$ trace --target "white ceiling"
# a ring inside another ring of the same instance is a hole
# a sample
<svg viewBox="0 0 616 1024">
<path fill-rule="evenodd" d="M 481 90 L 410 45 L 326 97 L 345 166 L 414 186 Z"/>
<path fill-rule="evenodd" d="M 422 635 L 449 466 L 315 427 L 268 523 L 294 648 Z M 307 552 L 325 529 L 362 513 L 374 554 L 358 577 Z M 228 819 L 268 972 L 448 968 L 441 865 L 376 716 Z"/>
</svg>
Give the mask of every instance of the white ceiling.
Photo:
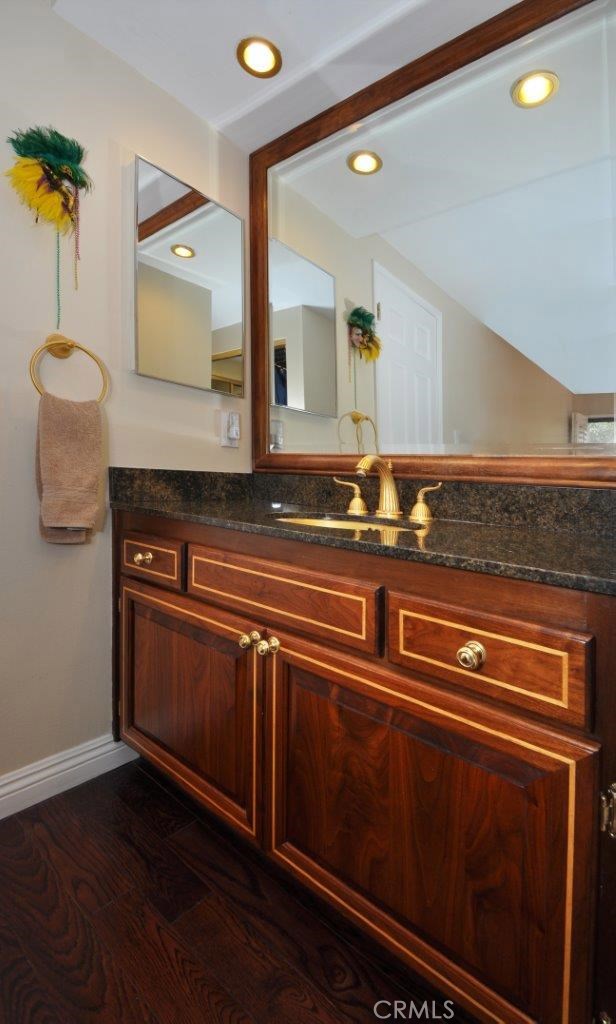
<svg viewBox="0 0 616 1024">
<path fill-rule="evenodd" d="M 225 0 L 56 0 L 54 12 L 111 51 L 221 131 L 248 152 L 414 58 L 512 5 L 512 0 Z M 235 49 L 241 37 L 258 34 L 274 40 L 283 53 L 283 70 L 274 79 L 259 80 L 245 73 L 236 62 Z"/>
<path fill-rule="evenodd" d="M 276 311 L 302 305 L 317 309 L 328 318 L 333 319 L 335 311 L 335 279 L 327 272 L 309 261 L 276 239 L 269 239 L 269 296 L 272 307 Z"/>
<path fill-rule="evenodd" d="M 616 391 L 616 1 L 587 10 L 397 106 L 395 110 L 371 119 L 350 137 L 347 131 L 289 162 L 280 171 L 283 180 L 355 237 L 380 234 L 463 306 L 570 389 L 576 393 Z M 534 110 L 520 110 L 511 102 L 509 91 L 514 79 L 538 66 L 553 69 L 561 76 L 560 91 L 550 103 Z M 378 174 L 364 178 L 349 172 L 344 159 L 350 150 L 364 147 L 379 152 L 384 166 Z"/>
<path fill-rule="evenodd" d="M 242 220 L 212 202 L 205 207 L 193 212 L 147 238 L 138 245 L 139 260 L 164 272 L 209 289 L 212 294 L 212 330 L 240 323 L 243 317 L 242 296 Z M 170 247 L 175 244 L 185 244 L 195 249 L 195 257 L 187 260 L 173 255 Z"/>
</svg>

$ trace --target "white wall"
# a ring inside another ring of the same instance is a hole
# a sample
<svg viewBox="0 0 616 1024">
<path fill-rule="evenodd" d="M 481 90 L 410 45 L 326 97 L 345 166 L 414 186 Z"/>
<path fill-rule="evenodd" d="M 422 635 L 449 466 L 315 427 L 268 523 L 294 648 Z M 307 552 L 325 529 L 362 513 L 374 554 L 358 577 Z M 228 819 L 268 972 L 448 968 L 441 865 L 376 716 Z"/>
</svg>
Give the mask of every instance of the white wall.
<svg viewBox="0 0 616 1024">
<path fill-rule="evenodd" d="M 133 375 L 130 225 L 131 221 L 132 153 L 137 152 L 244 217 L 247 213 L 247 159 L 174 100 L 54 15 L 47 0 L 3 0 L 0 10 L 0 140 L 15 129 L 49 124 L 80 140 L 88 150 L 86 165 L 96 187 L 82 204 L 81 283 L 78 294 L 72 292 L 69 246 L 64 244 L 62 331 L 98 351 L 111 371 L 112 392 L 105 406 L 110 463 L 121 465 L 249 471 L 249 403 Z M 87 546 L 52 546 L 39 539 L 33 465 L 38 397 L 28 378 L 28 361 L 34 348 L 54 329 L 54 229 L 35 223 L 5 181 L 0 178 L 0 334 L 2 351 L 0 378 L 0 537 L 2 574 L 0 596 L 0 775 L 107 732 L 111 717 L 111 562 L 109 514 L 102 530 Z M 50 390 L 74 399 L 92 396 L 99 381 L 80 355 L 67 361 L 45 360 L 41 373 Z M 241 410 L 243 437 L 238 450 L 217 447 L 214 410 L 221 407 Z M 13 150 L 0 141 L 1 168 L 10 167 Z"/>
</svg>

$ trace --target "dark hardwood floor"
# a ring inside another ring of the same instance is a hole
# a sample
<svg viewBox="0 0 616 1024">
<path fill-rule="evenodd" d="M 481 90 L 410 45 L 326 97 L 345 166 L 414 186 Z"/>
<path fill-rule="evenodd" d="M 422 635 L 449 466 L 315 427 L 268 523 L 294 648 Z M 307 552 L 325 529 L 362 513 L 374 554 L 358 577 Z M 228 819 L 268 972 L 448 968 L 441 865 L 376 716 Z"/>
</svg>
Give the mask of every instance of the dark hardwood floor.
<svg viewBox="0 0 616 1024">
<path fill-rule="evenodd" d="M 399 1000 L 397 1019 L 409 1019 L 412 1000 L 417 1020 L 423 1000 L 436 1001 L 431 1019 L 471 1023 L 471 1018 L 458 1011 L 449 1018 L 441 997 L 425 989 L 382 951 L 308 893 L 283 878 L 257 854 L 223 829 L 144 762 L 134 762 L 0 822 L 0 1024 L 236 1024 L 322 1024 L 394 1020 L 394 1001 Z"/>
</svg>

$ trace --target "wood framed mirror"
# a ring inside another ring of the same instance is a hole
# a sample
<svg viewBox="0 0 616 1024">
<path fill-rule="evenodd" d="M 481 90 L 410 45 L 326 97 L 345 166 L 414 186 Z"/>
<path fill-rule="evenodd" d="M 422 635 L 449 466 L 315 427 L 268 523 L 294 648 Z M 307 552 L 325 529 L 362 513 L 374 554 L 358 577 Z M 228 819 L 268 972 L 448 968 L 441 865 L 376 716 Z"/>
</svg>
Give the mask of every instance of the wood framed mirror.
<svg viewBox="0 0 616 1024">
<path fill-rule="evenodd" d="M 395 475 L 407 477 L 616 487 L 616 189 L 616 0 L 523 0 L 497 16 L 383 78 L 254 152 L 250 158 L 253 457 L 255 471 L 306 473 L 352 472 L 363 442 L 349 413 L 359 411 L 375 422 L 379 453 L 393 458 Z M 373 313 L 382 348 L 377 362 L 351 344 L 347 317 L 360 306 Z M 377 153 L 376 173 L 353 174 L 349 162 L 356 151 Z M 374 451 L 373 434 L 365 434 L 365 451 Z"/>
</svg>

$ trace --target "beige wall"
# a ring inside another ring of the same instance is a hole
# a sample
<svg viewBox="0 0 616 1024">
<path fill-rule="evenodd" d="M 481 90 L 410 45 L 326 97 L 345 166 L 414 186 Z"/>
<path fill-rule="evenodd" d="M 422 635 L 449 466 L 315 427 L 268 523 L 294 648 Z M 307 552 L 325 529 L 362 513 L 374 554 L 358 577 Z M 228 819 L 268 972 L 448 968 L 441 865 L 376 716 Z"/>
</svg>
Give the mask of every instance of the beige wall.
<svg viewBox="0 0 616 1024">
<path fill-rule="evenodd" d="M 603 394 L 577 394 L 573 396 L 573 411 L 588 416 L 614 416 L 616 407 L 616 395 L 612 393 L 605 393 Z"/>
<path fill-rule="evenodd" d="M 333 275 L 336 281 L 336 319 L 339 414 L 354 408 L 375 415 L 374 367 L 353 356 L 353 375 L 349 373 L 347 330 L 343 317 L 345 309 L 359 304 L 374 309 L 372 261 L 379 263 L 443 313 L 443 380 L 444 442 L 451 451 L 457 439 L 461 450 L 498 448 L 508 451 L 538 443 L 547 444 L 567 443 L 572 394 L 470 314 L 378 235 L 353 240 L 336 224 L 291 189 L 276 182 L 272 184 L 270 233 Z M 306 427 L 306 418 L 293 412 L 276 410 L 276 416 L 285 422 L 285 451 L 338 451 L 336 423 L 312 418 Z M 348 449 L 355 450 L 354 429 L 347 425 Z"/>
<path fill-rule="evenodd" d="M 210 388 L 212 372 L 211 290 L 165 272 L 138 261 L 137 313 L 138 335 L 138 367 L 140 373 L 161 379 L 202 388 Z"/>
<path fill-rule="evenodd" d="M 210 128 L 101 47 L 94 44 L 53 14 L 49 0 L 2 0 L 0 48 L 0 140 L 17 128 L 50 124 L 80 140 L 88 149 L 87 168 L 96 186 L 82 206 L 80 291 L 72 292 L 70 244 L 63 243 L 63 331 L 99 352 L 109 369 L 113 388 L 106 407 L 108 461 L 118 465 L 245 471 L 251 469 L 248 402 L 139 377 L 133 371 L 132 239 L 132 153 L 137 152 L 244 217 L 247 213 L 247 159 Z M 26 371 L 32 351 L 54 327 L 54 232 L 50 227 L 36 224 L 4 180 L 0 178 L 0 219 L 3 241 L 0 251 L 0 314 L 2 350 L 0 381 L 0 534 L 2 577 L 0 596 L 0 774 L 107 733 L 111 718 L 111 562 L 109 514 L 90 544 L 78 547 L 46 545 L 39 537 L 33 466 L 38 397 Z M 86 360 L 76 355 L 66 362 L 46 358 L 40 370 L 48 388 L 66 397 L 85 398 L 96 392 L 100 384 Z M 214 413 L 221 407 L 241 410 L 243 438 L 238 449 L 219 448 Z M 1 169 L 11 166 L 12 150 L 1 141 Z"/>
<path fill-rule="evenodd" d="M 293 408 L 287 411 L 282 407 L 276 407 L 286 416 L 292 413 L 292 409 L 304 410 L 319 416 L 336 417 L 335 352 L 332 352 L 332 321 L 317 310 L 304 305 L 272 311 L 272 344 L 284 340 L 286 344 L 287 388 L 288 405 Z M 271 359 L 271 370 L 273 382 L 273 359 Z M 272 395 L 275 388 L 272 382 Z"/>
</svg>

